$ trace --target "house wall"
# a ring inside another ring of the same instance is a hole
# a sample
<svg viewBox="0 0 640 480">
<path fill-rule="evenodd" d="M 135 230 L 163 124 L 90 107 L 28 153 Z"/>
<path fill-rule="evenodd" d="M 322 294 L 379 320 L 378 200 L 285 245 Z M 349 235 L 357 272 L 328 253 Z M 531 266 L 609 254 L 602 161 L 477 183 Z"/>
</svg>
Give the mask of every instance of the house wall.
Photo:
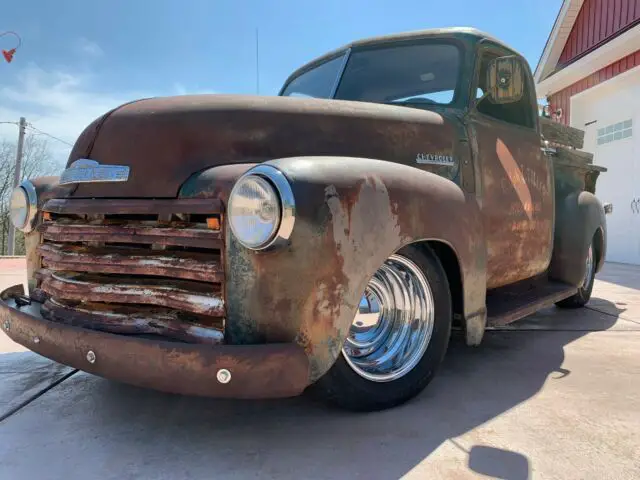
<svg viewBox="0 0 640 480">
<path fill-rule="evenodd" d="M 585 0 L 577 17 L 558 62 L 557 69 L 561 69 L 605 43 L 635 25 L 640 23 L 640 0 Z"/>
<path fill-rule="evenodd" d="M 585 78 L 554 94 L 548 97 L 549 104 L 554 112 L 560 107 L 563 112 L 562 118 L 557 121 L 562 123 L 568 125 L 570 117 L 570 97 L 608 80 L 637 66 L 640 66 L 640 50 L 639 50 L 597 71 Z"/>
</svg>

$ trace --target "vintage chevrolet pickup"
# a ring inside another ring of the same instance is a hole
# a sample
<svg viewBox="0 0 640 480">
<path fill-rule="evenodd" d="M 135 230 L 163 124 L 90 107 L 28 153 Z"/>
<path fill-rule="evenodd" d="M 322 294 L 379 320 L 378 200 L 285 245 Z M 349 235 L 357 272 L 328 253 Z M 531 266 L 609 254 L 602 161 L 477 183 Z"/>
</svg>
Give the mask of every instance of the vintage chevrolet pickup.
<svg viewBox="0 0 640 480">
<path fill-rule="evenodd" d="M 81 132 L 61 177 L 25 180 L 14 192 L 11 205 L 13 224 L 26 234 L 29 293 L 17 285 L 1 293 L 0 327 L 15 341 L 44 356 L 85 371 L 132 384 L 183 394 L 241 398 L 288 397 L 309 389 L 345 409 L 372 410 L 394 406 L 416 395 L 430 382 L 445 354 L 453 328 L 461 331 L 469 345 L 479 345 L 487 327 L 506 324 L 548 306 L 579 307 L 589 301 L 595 274 L 604 263 L 606 246 L 605 209 L 595 195 L 596 178 L 604 169 L 594 166 L 590 156 L 570 147 L 582 148 L 582 134 L 539 117 L 531 71 L 523 57 L 495 39 L 474 29 L 454 27 L 357 41 L 303 66 L 287 79 L 278 97 L 207 95 L 146 99 L 128 103 L 102 115 Z"/>
</svg>

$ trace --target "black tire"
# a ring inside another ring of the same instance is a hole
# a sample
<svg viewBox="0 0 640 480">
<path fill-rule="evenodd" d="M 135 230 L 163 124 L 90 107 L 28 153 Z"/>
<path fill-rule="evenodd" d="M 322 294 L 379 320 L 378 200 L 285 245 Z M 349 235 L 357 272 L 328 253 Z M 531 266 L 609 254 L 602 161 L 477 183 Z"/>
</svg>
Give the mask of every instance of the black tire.
<svg viewBox="0 0 640 480">
<path fill-rule="evenodd" d="M 590 301 L 595 279 L 595 273 L 597 261 L 596 256 L 596 252 L 593 248 L 593 243 L 590 246 L 590 251 L 592 256 L 591 269 L 585 275 L 589 274 L 590 278 L 589 282 L 580 286 L 576 294 L 556 303 L 556 307 L 567 309 L 574 309 L 583 307 Z"/>
<path fill-rule="evenodd" d="M 331 369 L 310 388 L 311 392 L 326 402 L 344 409 L 355 411 L 375 411 L 389 408 L 402 404 L 418 394 L 425 388 L 434 376 L 445 355 L 451 334 L 452 310 L 449 286 L 446 274 L 437 256 L 427 247 L 407 246 L 397 253 L 413 262 L 421 269 L 429 284 L 434 302 L 434 325 L 430 341 L 422 357 L 410 371 L 400 378 L 386 382 L 378 382 L 366 379 L 354 371 L 341 352 Z"/>
</svg>

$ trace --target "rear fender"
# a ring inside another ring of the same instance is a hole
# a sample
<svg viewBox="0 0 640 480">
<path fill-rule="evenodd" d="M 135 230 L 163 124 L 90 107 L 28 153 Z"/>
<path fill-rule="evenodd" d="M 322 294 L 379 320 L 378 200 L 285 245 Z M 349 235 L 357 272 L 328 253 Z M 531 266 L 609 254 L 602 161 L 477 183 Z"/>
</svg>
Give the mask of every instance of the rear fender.
<svg viewBox="0 0 640 480">
<path fill-rule="evenodd" d="M 600 270 L 605 259 L 606 253 L 606 223 L 604 207 L 595 195 L 589 192 L 584 191 L 568 194 L 556 207 L 556 217 L 553 254 L 550 269 L 550 277 L 577 286 L 581 284 L 584 278 L 586 267 L 585 261 L 588 248 L 597 232 L 601 237 L 600 250 L 596 270 Z"/>
<path fill-rule="evenodd" d="M 486 291 L 486 250 L 480 214 L 475 197 L 466 195 L 456 184 L 441 177 L 409 166 L 371 159 L 338 157 L 300 157 L 274 160 L 268 163 L 281 170 L 290 181 L 296 199 L 296 221 L 288 246 L 267 252 L 255 252 L 242 247 L 226 229 L 227 312 L 227 334 L 231 343 L 249 343 L 295 341 L 305 348 L 311 364 L 311 379 L 316 380 L 326 372 L 338 357 L 367 282 L 379 266 L 394 252 L 406 245 L 425 240 L 438 240 L 446 243 L 455 251 L 460 265 L 463 288 L 463 311 L 474 342 L 479 343 L 486 321 L 485 299 Z"/>
</svg>

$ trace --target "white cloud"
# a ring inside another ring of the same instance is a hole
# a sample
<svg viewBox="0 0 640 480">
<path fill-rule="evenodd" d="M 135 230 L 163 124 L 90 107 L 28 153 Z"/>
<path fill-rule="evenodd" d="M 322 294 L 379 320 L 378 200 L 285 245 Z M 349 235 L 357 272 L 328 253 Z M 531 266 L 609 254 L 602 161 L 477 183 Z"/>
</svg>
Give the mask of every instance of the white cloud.
<svg viewBox="0 0 640 480">
<path fill-rule="evenodd" d="M 32 64 L 17 73 L 14 82 L 0 84 L 0 140 L 16 141 L 17 137 L 17 126 L 2 124 L 3 121 L 17 122 L 22 115 L 36 128 L 72 145 L 84 128 L 101 115 L 122 104 L 137 99 L 164 95 L 217 93 L 212 90 L 187 88 L 181 83 L 170 84 L 165 92 L 135 91 L 102 92 L 96 89 L 90 75 L 80 74 L 70 70 L 49 71 Z M 62 165 L 66 161 L 71 147 L 53 139 L 47 138 L 48 145 L 54 159 Z"/>
<path fill-rule="evenodd" d="M 220 92 L 209 89 L 193 88 L 188 88 L 183 84 L 179 82 L 175 82 L 173 86 L 174 95 L 188 95 L 211 94 L 215 94 Z"/>
<path fill-rule="evenodd" d="M 77 51 L 88 56 L 95 57 L 100 57 L 104 55 L 104 52 L 100 46 L 96 43 L 87 39 L 88 38 L 81 37 L 77 42 L 76 47 Z"/>
<path fill-rule="evenodd" d="M 188 93 L 184 85 L 178 82 L 177 81 L 174 85 L 174 90 L 177 96 L 178 95 L 185 95 Z"/>
<path fill-rule="evenodd" d="M 92 86 L 90 77 L 62 71 L 46 71 L 32 64 L 17 74 L 17 80 L 13 85 L 0 86 L 0 121 L 18 121 L 20 116 L 26 117 L 27 121 L 40 130 L 73 144 L 80 133 L 90 122 L 104 113 L 119 105 L 137 98 L 148 97 L 154 95 L 132 92 L 115 94 L 98 92 Z M 64 162 L 70 150 L 69 146 L 49 138 L 48 142 L 54 157 L 57 161 Z M 17 136 L 17 128 L 13 125 L 0 125 L 0 139 L 14 140 Z"/>
</svg>

